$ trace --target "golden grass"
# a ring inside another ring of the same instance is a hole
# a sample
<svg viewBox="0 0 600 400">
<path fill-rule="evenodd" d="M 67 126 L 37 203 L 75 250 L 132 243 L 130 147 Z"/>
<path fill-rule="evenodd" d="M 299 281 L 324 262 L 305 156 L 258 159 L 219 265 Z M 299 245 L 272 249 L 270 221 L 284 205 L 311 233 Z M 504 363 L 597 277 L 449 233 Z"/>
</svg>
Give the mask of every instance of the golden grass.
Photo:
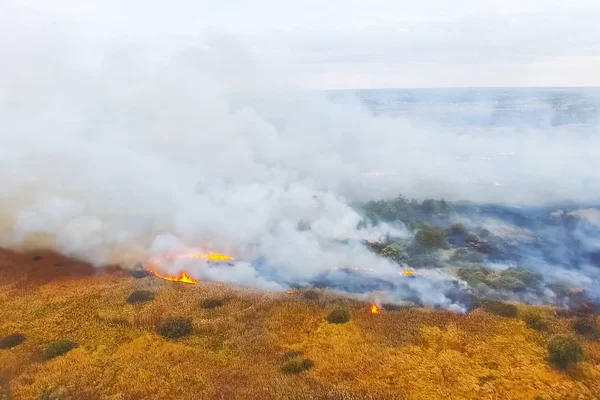
<svg viewBox="0 0 600 400">
<path fill-rule="evenodd" d="M 192 285 L 162 281 L 153 277 L 135 279 L 117 270 L 99 274 L 93 272 L 70 275 L 54 270 L 49 278 L 42 271 L 49 264 L 58 264 L 59 256 L 47 255 L 33 266 L 30 256 L 1 252 L 0 261 L 0 337 L 18 331 L 28 338 L 23 344 L 8 350 L 0 350 L 0 399 L 32 400 L 49 388 L 66 399 L 150 400 L 155 399 L 533 399 L 597 399 L 600 393 L 600 344 L 580 337 L 584 344 L 587 359 L 565 374 L 552 369 L 546 361 L 546 342 L 552 334 L 572 331 L 568 320 L 555 319 L 549 309 L 536 309 L 550 320 L 548 331 L 540 332 L 527 328 L 523 320 L 498 317 L 476 309 L 468 315 L 425 309 L 408 309 L 371 314 L 367 304 L 323 294 L 317 301 L 303 299 L 301 293 L 271 295 L 215 283 Z M 156 326 L 168 316 L 187 316 L 193 320 L 194 334 L 176 341 L 168 341 L 155 333 Z M 297 375 L 285 375 L 280 370 L 284 355 L 289 350 L 302 351 L 304 357 L 314 361 L 314 368 Z M 55 339 L 69 339 L 78 343 L 79 347 L 56 359 L 42 361 L 40 356 L 46 344 Z M 326 323 L 326 315 L 337 306 L 349 310 L 352 317 L 348 323 L 338 325 Z M 157 295 L 153 301 L 134 305 L 126 303 L 127 296 L 134 290 L 151 290 Z M 224 299 L 224 306 L 204 310 L 199 303 L 208 298 Z M 520 313 L 531 312 L 531 307 L 519 305 Z M 22 280 L 23 273 L 31 278 Z"/>
</svg>

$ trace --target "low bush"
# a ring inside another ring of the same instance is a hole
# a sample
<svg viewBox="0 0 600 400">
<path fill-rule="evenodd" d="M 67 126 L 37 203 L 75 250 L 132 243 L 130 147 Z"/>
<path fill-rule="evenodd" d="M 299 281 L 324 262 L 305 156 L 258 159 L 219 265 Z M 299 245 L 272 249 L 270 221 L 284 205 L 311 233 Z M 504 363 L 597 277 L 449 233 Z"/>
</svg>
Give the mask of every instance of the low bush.
<svg viewBox="0 0 600 400">
<path fill-rule="evenodd" d="M 25 336 L 19 333 L 15 333 L 8 335 L 0 339 L 0 349 L 9 349 L 15 347 L 19 345 L 25 341 Z"/>
<path fill-rule="evenodd" d="M 44 360 L 49 360 L 63 355 L 67 353 L 73 349 L 77 347 L 77 344 L 69 340 L 58 340 L 49 344 L 44 351 L 43 356 Z"/>
<path fill-rule="evenodd" d="M 486 312 L 500 316 L 505 317 L 516 317 L 518 313 L 518 310 L 516 306 L 511 304 L 500 301 L 485 301 L 482 306 L 482 307 Z"/>
<path fill-rule="evenodd" d="M 466 282 L 471 286 L 476 286 L 480 284 L 488 285 L 488 279 L 491 275 L 492 271 L 486 268 L 480 264 L 475 264 L 470 266 L 458 269 L 457 273 L 458 277 Z"/>
<path fill-rule="evenodd" d="M 318 292 L 313 290 L 308 290 L 304 292 L 302 296 L 306 299 L 309 300 L 318 300 L 320 296 Z"/>
<path fill-rule="evenodd" d="M 342 324 L 347 323 L 350 319 L 350 314 L 347 310 L 341 309 L 333 309 L 329 314 L 327 318 L 328 323 L 338 324 Z"/>
<path fill-rule="evenodd" d="M 304 359 L 301 364 L 304 370 L 306 370 L 311 369 L 314 365 L 314 361 L 309 359 Z"/>
<path fill-rule="evenodd" d="M 532 329 L 539 331 L 544 331 L 548 329 L 549 325 L 549 320 L 540 313 L 533 311 L 526 311 L 522 316 L 523 321 L 525 322 L 526 326 Z"/>
<path fill-rule="evenodd" d="M 309 359 L 301 359 L 297 358 L 283 363 L 281 367 L 281 371 L 285 374 L 297 374 L 305 371 L 310 369 L 314 366 L 314 362 Z"/>
<path fill-rule="evenodd" d="M 206 309 L 212 309 L 217 308 L 223 306 L 224 302 L 223 300 L 216 298 L 208 298 L 203 300 L 202 300 L 200 304 L 201 308 Z"/>
<path fill-rule="evenodd" d="M 190 319 L 183 317 L 170 317 L 158 326 L 157 331 L 160 335 L 168 339 L 178 339 L 188 335 L 192 333 L 193 327 Z"/>
<path fill-rule="evenodd" d="M 561 369 L 565 369 L 570 364 L 577 363 L 583 359 L 583 350 L 581 344 L 574 337 L 567 335 L 560 334 L 552 337 L 548 344 L 549 362 Z"/>
<path fill-rule="evenodd" d="M 155 294 L 150 291 L 144 290 L 138 290 L 140 291 L 135 291 L 130 294 L 126 301 L 130 304 L 135 304 L 152 301 L 154 299 L 154 295 Z"/>
<path fill-rule="evenodd" d="M 595 317 L 591 316 L 592 317 L 579 317 L 574 320 L 572 325 L 574 330 L 579 334 L 584 335 L 595 335 L 598 333 L 598 329 Z"/>
<path fill-rule="evenodd" d="M 40 395 L 35 399 L 38 400 L 64 400 L 65 398 L 60 392 L 53 388 L 49 388 L 44 390 L 40 393 Z"/>
<path fill-rule="evenodd" d="M 284 362 L 292 360 L 302 356 L 303 354 L 303 352 L 302 351 L 290 350 L 291 351 L 287 351 L 283 354 L 282 358 Z"/>
</svg>

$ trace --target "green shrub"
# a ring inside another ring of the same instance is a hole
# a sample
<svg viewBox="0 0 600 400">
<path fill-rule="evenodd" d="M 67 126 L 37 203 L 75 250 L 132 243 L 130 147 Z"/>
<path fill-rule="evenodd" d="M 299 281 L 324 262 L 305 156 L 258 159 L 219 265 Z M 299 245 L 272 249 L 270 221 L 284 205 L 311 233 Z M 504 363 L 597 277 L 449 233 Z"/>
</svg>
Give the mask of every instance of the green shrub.
<svg viewBox="0 0 600 400">
<path fill-rule="evenodd" d="M 579 342 L 573 337 L 568 335 L 558 334 L 551 338 L 548 344 L 548 349 L 549 355 L 548 360 L 557 367 L 561 369 L 565 369 L 570 364 L 578 362 L 583 359 L 583 349 Z"/>
<path fill-rule="evenodd" d="M 52 388 L 44 389 L 36 399 L 37 400 L 63 400 L 66 398 L 56 390 Z"/>
<path fill-rule="evenodd" d="M 65 354 L 77 347 L 77 344 L 69 340 L 58 340 L 49 344 L 44 351 L 43 356 L 44 360 L 49 360 Z"/>
<path fill-rule="evenodd" d="M 494 278 L 488 281 L 488 286 L 497 289 L 501 289 L 511 291 L 521 291 L 526 289 L 526 284 L 520 280 L 513 276 L 500 273 Z"/>
<path fill-rule="evenodd" d="M 471 286 L 476 286 L 479 284 L 483 284 L 487 285 L 488 281 L 491 271 L 480 264 L 475 264 L 470 266 L 461 268 L 456 272 L 459 278 L 465 281 Z"/>
<path fill-rule="evenodd" d="M 486 312 L 504 317 L 516 317 L 518 312 L 517 306 L 511 304 L 500 301 L 485 301 L 482 306 Z"/>
<path fill-rule="evenodd" d="M 490 270 L 480 264 L 474 264 L 472 265 L 460 268 L 457 272 L 458 277 L 466 281 L 469 285 L 474 286 L 482 284 L 492 288 L 510 291 L 521 291 L 526 289 L 527 287 L 536 288 L 541 279 L 539 275 L 532 273 L 521 268 L 516 268 L 512 267 L 498 272 Z"/>
<path fill-rule="evenodd" d="M 24 335 L 18 333 L 14 333 L 9 335 L 8 335 L 0 339 L 0 349 L 9 349 L 17 346 L 24 342 L 26 338 L 25 337 Z"/>
<path fill-rule="evenodd" d="M 446 234 L 443 229 L 435 227 L 423 226 L 417 233 L 415 237 L 416 241 L 422 246 L 429 248 L 440 248 L 444 246 L 446 242 Z"/>
<path fill-rule="evenodd" d="M 408 258 L 408 254 L 404 250 L 403 246 L 398 243 L 394 243 L 387 246 L 381 251 L 380 255 L 393 261 L 399 264 L 406 262 Z"/>
<path fill-rule="evenodd" d="M 524 313 L 522 317 L 523 321 L 525 322 L 526 326 L 532 329 L 539 331 L 544 331 L 548 329 L 549 323 L 548 319 L 538 312 L 533 311 L 529 311 Z"/>
<path fill-rule="evenodd" d="M 318 300 L 320 296 L 318 292 L 313 290 L 308 290 L 304 292 L 302 296 L 306 299 L 309 300 Z"/>
<path fill-rule="evenodd" d="M 296 374 L 300 373 L 304 371 L 304 369 L 302 365 L 302 361 L 295 359 L 286 362 L 282 364 L 281 368 L 280 368 L 283 373 L 288 374 Z"/>
<path fill-rule="evenodd" d="M 304 359 L 304 360 L 296 358 L 297 359 L 290 360 L 282 364 L 281 371 L 286 374 L 297 374 L 312 368 L 314 366 L 314 362 L 309 359 Z"/>
<path fill-rule="evenodd" d="M 596 334 L 598 330 L 595 317 L 593 316 L 591 317 L 579 317 L 574 320 L 572 325 L 574 330 L 578 333 L 582 335 L 592 335 Z"/>
<path fill-rule="evenodd" d="M 154 295 L 155 294 L 150 291 L 144 290 L 138 290 L 140 291 L 135 291 L 130 294 L 126 301 L 130 304 L 136 304 L 151 301 L 154 299 Z"/>
<path fill-rule="evenodd" d="M 160 335 L 168 339 L 177 339 L 188 335 L 192 333 L 193 327 L 190 319 L 183 317 L 170 317 L 157 327 L 157 331 Z"/>
<path fill-rule="evenodd" d="M 327 318 L 328 323 L 338 324 L 342 324 L 347 323 L 350 319 L 350 314 L 347 310 L 341 309 L 333 309 L 329 314 Z"/>
<path fill-rule="evenodd" d="M 200 306 L 205 309 L 212 309 L 217 308 L 223 306 L 224 302 L 223 300 L 216 298 L 209 298 L 202 300 Z"/>
</svg>

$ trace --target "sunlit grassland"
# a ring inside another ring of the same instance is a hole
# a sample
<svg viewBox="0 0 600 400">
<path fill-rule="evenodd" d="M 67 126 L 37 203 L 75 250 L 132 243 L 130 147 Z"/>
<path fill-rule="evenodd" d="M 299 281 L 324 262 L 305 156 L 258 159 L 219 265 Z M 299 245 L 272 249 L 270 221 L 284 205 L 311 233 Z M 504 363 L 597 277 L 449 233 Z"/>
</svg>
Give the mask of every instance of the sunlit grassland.
<svg viewBox="0 0 600 400">
<path fill-rule="evenodd" d="M 479 309 L 465 315 L 439 310 L 412 308 L 371 314 L 369 304 L 338 297 L 322 292 L 317 300 L 304 299 L 300 290 L 291 294 L 262 292 L 216 283 L 185 284 L 165 281 L 152 277 L 137 279 L 117 270 L 98 274 L 24 280 L 13 270 L 22 264 L 25 276 L 31 276 L 31 263 L 26 256 L 10 255 L 0 259 L 12 273 L 0 275 L 0 337 L 16 332 L 24 334 L 27 340 L 17 347 L 0 351 L 0 399 L 37 399 L 45 391 L 58 399 L 339 399 L 527 399 L 596 399 L 600 394 L 600 343 L 581 337 L 586 359 L 565 373 L 555 370 L 547 362 L 546 343 L 552 334 L 563 332 L 573 333 L 569 320 L 554 317 L 551 309 L 536 309 L 551 321 L 546 332 L 529 329 L 520 318 L 505 318 L 489 314 Z M 156 326 L 170 316 L 184 316 L 192 319 L 194 334 L 178 340 L 167 340 L 156 333 Z M 296 375 L 284 375 L 280 369 L 284 355 L 290 351 L 302 352 L 304 357 L 314 361 L 314 368 Z M 68 338 L 79 346 L 62 356 L 46 361 L 40 355 L 48 342 Z M 351 311 L 351 320 L 344 324 L 328 324 L 327 313 L 337 306 Z M 133 290 L 149 290 L 155 293 L 154 301 L 128 305 L 126 299 Z M 202 299 L 222 298 L 223 306 L 210 309 L 201 308 Z M 519 305 L 520 314 L 531 307 Z M 34 268 L 44 268 L 44 258 Z"/>
</svg>

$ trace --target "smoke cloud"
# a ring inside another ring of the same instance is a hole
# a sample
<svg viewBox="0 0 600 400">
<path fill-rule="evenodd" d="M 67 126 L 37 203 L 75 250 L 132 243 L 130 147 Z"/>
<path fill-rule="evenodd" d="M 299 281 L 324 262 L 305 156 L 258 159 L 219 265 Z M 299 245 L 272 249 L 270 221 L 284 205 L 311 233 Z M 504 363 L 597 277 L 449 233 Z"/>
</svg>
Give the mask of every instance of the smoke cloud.
<svg viewBox="0 0 600 400">
<path fill-rule="evenodd" d="M 378 280 L 396 280 L 398 266 L 367 251 L 360 241 L 391 233 L 398 238 L 411 235 L 402 226 L 357 228 L 363 217 L 350 205 L 354 202 L 404 194 L 410 197 L 537 204 L 563 200 L 598 201 L 599 138 L 590 134 L 597 127 L 489 128 L 440 126 L 417 118 L 375 116 L 355 101 L 334 105 L 324 93 L 302 93 L 286 90 L 285 76 L 273 75 L 243 42 L 228 36 L 212 34 L 173 47 L 168 43 L 119 40 L 108 42 L 85 41 L 73 28 L 5 4 L 0 7 L 0 185 L 0 246 L 14 248 L 51 248 L 96 264 L 119 263 L 128 266 L 168 252 L 216 251 L 232 255 L 240 261 L 231 266 L 211 267 L 199 260 L 179 260 L 168 267 L 175 271 L 184 269 L 196 277 L 273 289 L 311 282 L 324 275 L 342 280 L 351 278 L 331 275 L 334 267 L 348 266 L 365 269 Z M 408 291 L 425 304 L 457 307 L 444 291 L 452 286 L 450 277 L 432 272 L 429 280 L 412 281 L 394 291 Z"/>
</svg>

